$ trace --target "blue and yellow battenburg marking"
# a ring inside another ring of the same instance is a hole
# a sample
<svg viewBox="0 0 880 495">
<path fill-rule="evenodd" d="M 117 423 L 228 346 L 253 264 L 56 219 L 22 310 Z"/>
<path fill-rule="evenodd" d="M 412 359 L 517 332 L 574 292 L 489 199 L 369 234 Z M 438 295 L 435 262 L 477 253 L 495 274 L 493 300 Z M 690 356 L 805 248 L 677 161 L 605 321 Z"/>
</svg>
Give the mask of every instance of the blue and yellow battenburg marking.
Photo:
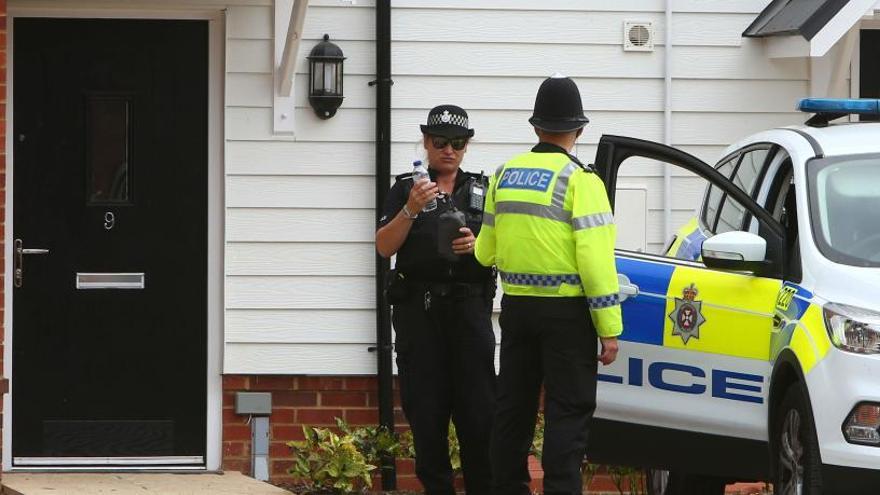
<svg viewBox="0 0 880 495">
<path fill-rule="evenodd" d="M 618 272 L 627 274 L 632 282 L 639 287 L 639 296 L 625 302 L 622 306 L 624 330 L 621 340 L 695 351 L 766 360 L 769 356 L 773 309 L 782 282 L 743 274 L 714 271 L 699 267 L 617 257 Z M 711 304 L 705 301 L 725 301 L 725 305 Z"/>
<path fill-rule="evenodd" d="M 778 355 L 786 348 L 790 348 L 797 356 L 804 374 L 808 374 L 827 354 L 831 347 L 830 341 L 827 334 L 821 307 L 817 304 L 810 303 L 814 296 L 811 292 L 794 283 L 786 283 L 780 291 L 777 297 L 775 310 L 779 325 L 778 331 L 773 335 L 771 343 L 771 358 L 775 360 Z"/>
<path fill-rule="evenodd" d="M 810 303 L 814 295 L 796 284 L 745 274 L 715 271 L 701 267 L 617 256 L 617 271 L 627 275 L 632 283 L 639 287 L 639 295 L 622 303 L 624 330 L 620 340 L 677 349 L 766 361 L 774 360 L 782 349 L 792 348 L 806 374 L 827 354 L 830 344 L 826 335 L 820 305 Z M 709 394 L 713 397 L 761 404 L 764 377 L 732 370 L 708 369 L 661 359 L 649 362 L 646 355 L 629 357 L 625 376 L 599 374 L 600 381 L 641 387 L 645 386 L 685 394 Z M 685 385 L 667 382 L 663 376 L 667 369 L 690 375 L 694 382 Z"/>
</svg>

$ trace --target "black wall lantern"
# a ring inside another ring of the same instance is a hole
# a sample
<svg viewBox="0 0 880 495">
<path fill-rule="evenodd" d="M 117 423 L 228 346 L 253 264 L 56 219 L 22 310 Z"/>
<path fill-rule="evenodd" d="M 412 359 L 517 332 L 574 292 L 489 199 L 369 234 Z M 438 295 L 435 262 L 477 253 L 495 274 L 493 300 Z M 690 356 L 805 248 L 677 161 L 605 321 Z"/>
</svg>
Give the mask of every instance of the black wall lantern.
<svg viewBox="0 0 880 495">
<path fill-rule="evenodd" d="M 330 119 L 336 112 L 343 100 L 343 62 L 345 58 L 341 49 L 335 44 L 329 41 L 329 35 L 325 34 L 322 42 L 318 43 L 311 51 L 308 57 L 309 63 L 309 101 L 318 116 L 323 119 Z"/>
</svg>

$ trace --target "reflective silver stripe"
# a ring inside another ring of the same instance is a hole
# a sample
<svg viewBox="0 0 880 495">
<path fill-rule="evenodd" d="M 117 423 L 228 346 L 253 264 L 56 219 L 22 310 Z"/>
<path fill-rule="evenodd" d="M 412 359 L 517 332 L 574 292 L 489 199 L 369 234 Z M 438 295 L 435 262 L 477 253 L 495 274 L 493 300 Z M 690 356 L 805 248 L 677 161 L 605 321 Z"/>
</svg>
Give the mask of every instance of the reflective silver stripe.
<svg viewBox="0 0 880 495">
<path fill-rule="evenodd" d="M 495 215 L 493 214 L 484 212 L 483 215 L 482 221 L 482 225 L 490 226 L 494 227 L 495 223 Z"/>
<path fill-rule="evenodd" d="M 587 297 L 588 303 L 591 309 L 601 309 L 615 306 L 620 304 L 620 299 L 619 294 L 613 294 L 594 297 Z"/>
<path fill-rule="evenodd" d="M 516 201 L 501 201 L 496 203 L 495 208 L 496 215 L 505 214 L 523 214 L 568 223 L 571 219 L 571 212 L 566 211 L 560 207 L 542 205 L 531 203 Z"/>
<path fill-rule="evenodd" d="M 598 227 L 600 226 L 613 224 L 614 221 L 612 213 L 608 212 L 604 212 L 602 213 L 597 213 L 573 218 L 571 222 L 575 231 Z"/>
<path fill-rule="evenodd" d="M 521 273 L 499 272 L 502 282 L 510 284 L 545 287 L 558 287 L 563 283 L 574 285 L 581 285 L 581 280 L 578 274 L 527 274 Z"/>
<path fill-rule="evenodd" d="M 502 172 L 503 171 L 506 164 L 503 164 L 498 167 L 497 167 L 496 171 L 494 175 L 495 175 L 496 180 L 499 179 Z"/>
<path fill-rule="evenodd" d="M 567 192 L 570 175 L 571 176 L 577 168 L 576 164 L 570 162 L 557 174 L 557 178 L 552 195 L 551 205 L 560 208 L 564 207 L 564 200 Z"/>
</svg>

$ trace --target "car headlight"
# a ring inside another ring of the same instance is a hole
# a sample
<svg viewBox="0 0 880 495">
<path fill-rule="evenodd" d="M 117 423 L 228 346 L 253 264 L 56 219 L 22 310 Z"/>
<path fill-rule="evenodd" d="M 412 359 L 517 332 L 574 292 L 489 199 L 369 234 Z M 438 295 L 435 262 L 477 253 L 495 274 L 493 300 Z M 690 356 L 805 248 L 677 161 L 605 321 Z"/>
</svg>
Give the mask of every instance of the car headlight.
<svg viewBox="0 0 880 495">
<path fill-rule="evenodd" d="M 824 306 L 824 316 L 826 327 L 832 342 L 836 347 L 846 351 L 863 354 L 880 354 L 880 313 L 870 310 L 837 303 L 829 303 Z"/>
</svg>

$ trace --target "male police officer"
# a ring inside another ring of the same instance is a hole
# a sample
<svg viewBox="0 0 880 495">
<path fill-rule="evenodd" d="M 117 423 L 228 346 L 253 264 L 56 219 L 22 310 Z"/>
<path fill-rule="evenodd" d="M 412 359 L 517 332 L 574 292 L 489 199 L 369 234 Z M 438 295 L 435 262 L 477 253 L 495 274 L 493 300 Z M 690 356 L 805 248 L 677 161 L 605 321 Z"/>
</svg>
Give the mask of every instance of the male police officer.
<svg viewBox="0 0 880 495">
<path fill-rule="evenodd" d="M 569 153 L 588 121 L 583 112 L 580 94 L 573 80 L 556 74 L 541 84 L 530 121 L 540 141 L 530 152 L 519 155 L 500 167 L 491 180 L 481 229 L 476 244 L 476 259 L 485 266 L 497 265 L 504 290 L 500 320 L 502 331 L 501 360 L 495 421 L 490 452 L 496 494 L 528 494 L 527 454 L 533 435 L 541 385 L 545 388 L 544 484 L 545 494 L 581 494 L 580 469 L 586 449 L 588 425 L 595 408 L 597 361 L 597 332 L 603 347 L 598 360 L 606 365 L 616 360 L 617 336 L 623 331 L 614 254 L 616 230 L 604 185 L 591 168 Z"/>
<path fill-rule="evenodd" d="M 482 495 L 490 492 L 491 477 L 488 448 L 495 400 L 494 335 L 490 318 L 496 280 L 493 271 L 478 264 L 473 255 L 474 235 L 480 228 L 487 180 L 483 175 L 465 172 L 459 168 L 472 135 L 466 111 L 455 105 L 441 105 L 432 109 L 422 130 L 422 142 L 428 159 L 430 179 L 414 183 L 412 174 L 401 174 L 389 193 L 376 237 L 377 249 L 382 256 L 397 255 L 394 283 L 389 292 L 389 301 L 394 304 L 393 319 L 403 409 L 413 432 L 416 455 L 416 472 L 428 495 L 454 495 L 453 474 L 449 460 L 448 437 L 450 417 L 455 424 L 461 449 L 461 462 L 467 494 Z M 465 226 L 452 223 L 456 231 L 443 232 L 454 209 L 464 213 Z M 433 211 L 421 211 L 435 197 L 439 206 Z"/>
</svg>

